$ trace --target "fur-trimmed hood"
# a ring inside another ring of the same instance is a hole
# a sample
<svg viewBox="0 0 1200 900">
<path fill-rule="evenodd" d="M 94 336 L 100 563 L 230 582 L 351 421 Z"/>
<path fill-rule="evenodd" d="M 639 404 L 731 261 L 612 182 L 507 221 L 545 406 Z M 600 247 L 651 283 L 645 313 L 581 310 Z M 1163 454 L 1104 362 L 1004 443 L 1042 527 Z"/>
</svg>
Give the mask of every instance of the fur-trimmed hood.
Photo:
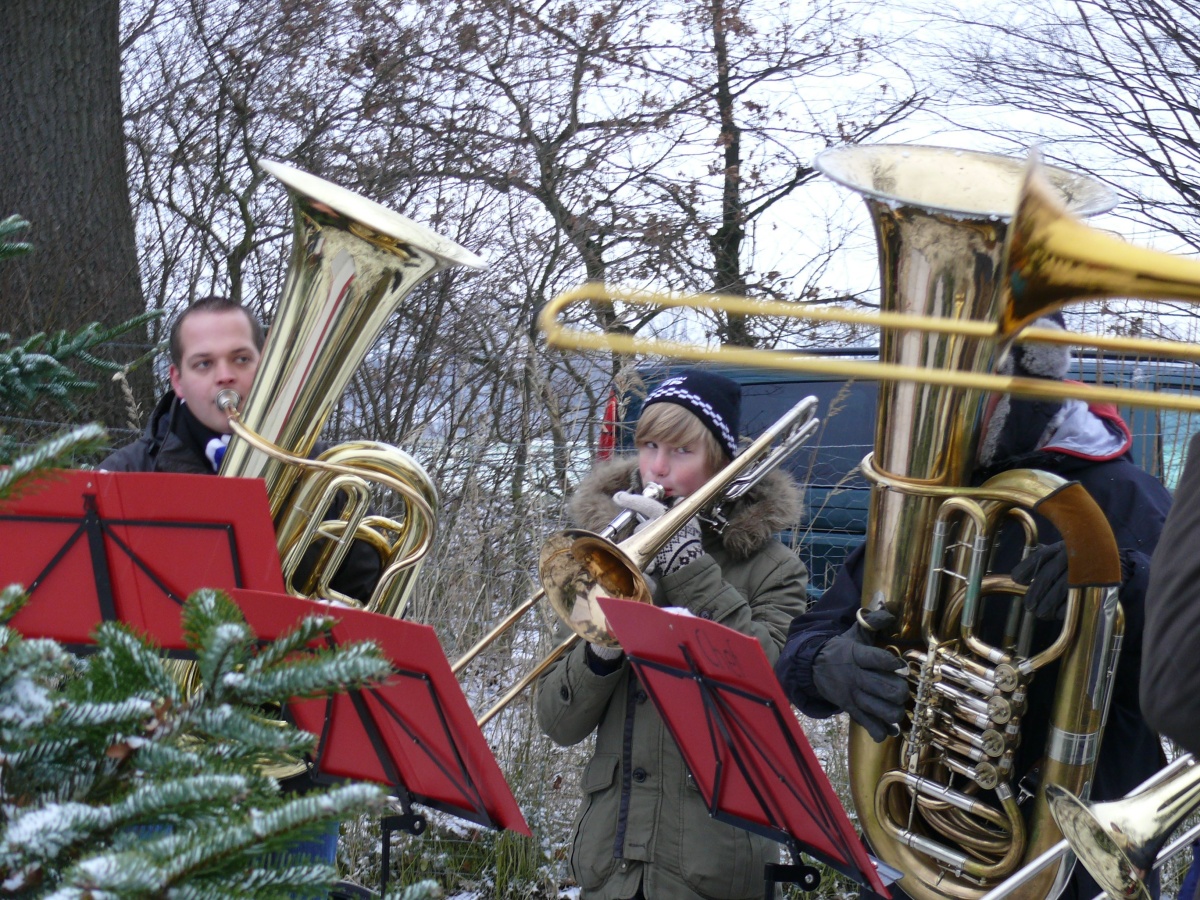
<svg viewBox="0 0 1200 900">
<path fill-rule="evenodd" d="M 755 488 L 724 512 L 729 522 L 719 538 L 725 550 L 736 559 L 746 559 L 752 556 L 779 532 L 792 528 L 799 523 L 803 509 L 803 492 L 788 473 L 776 469 L 768 474 Z M 598 532 L 622 511 L 611 499 L 613 494 L 621 490 L 639 492 L 642 488 L 636 457 L 627 456 L 599 464 L 579 485 L 568 506 L 568 512 L 573 522 L 579 527 Z"/>
</svg>

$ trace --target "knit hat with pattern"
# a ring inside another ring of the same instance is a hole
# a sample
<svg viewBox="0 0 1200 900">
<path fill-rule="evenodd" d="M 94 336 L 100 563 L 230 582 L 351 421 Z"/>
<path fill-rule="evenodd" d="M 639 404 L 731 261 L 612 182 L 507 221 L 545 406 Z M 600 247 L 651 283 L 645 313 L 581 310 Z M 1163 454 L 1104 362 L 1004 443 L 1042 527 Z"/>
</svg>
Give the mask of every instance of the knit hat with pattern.
<svg viewBox="0 0 1200 900">
<path fill-rule="evenodd" d="M 681 406 L 692 412 L 713 435 L 731 459 L 736 453 L 740 420 L 741 386 L 727 377 L 697 369 L 691 369 L 662 382 L 649 393 L 643 405 L 643 411 L 654 403 L 667 402 Z"/>
</svg>

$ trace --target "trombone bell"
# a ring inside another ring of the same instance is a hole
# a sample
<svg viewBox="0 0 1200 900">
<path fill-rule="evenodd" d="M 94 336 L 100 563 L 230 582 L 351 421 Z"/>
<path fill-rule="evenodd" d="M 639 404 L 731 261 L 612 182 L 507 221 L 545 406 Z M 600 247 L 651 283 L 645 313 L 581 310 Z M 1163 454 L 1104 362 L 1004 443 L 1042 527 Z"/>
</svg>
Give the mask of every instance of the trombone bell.
<svg viewBox="0 0 1200 900">
<path fill-rule="evenodd" d="M 1195 810 L 1200 800 L 1200 769 L 1193 758 L 1188 758 L 1186 767 L 1170 777 L 1130 796 L 1109 802 L 1088 804 L 1058 785 L 1047 785 L 1046 794 L 1051 814 L 1071 849 L 1103 890 L 1116 900 L 1151 900 L 1144 882 L 1165 842 L 1180 822 Z"/>
<path fill-rule="evenodd" d="M 644 603 L 653 602 L 646 580 L 642 577 L 636 562 L 628 557 L 619 546 L 597 534 L 579 529 L 569 529 L 553 535 L 543 544 L 539 566 L 539 573 L 549 603 L 567 626 L 589 642 L 610 647 L 620 646 L 608 630 L 606 617 L 596 601 L 600 597 L 616 597 Z"/>
<path fill-rule="evenodd" d="M 1128 836 L 1117 830 L 1109 833 L 1090 807 L 1069 791 L 1052 784 L 1047 786 L 1046 794 L 1055 822 L 1080 861 L 1104 891 L 1116 900 L 1132 899 L 1151 900 L 1142 880 L 1150 867 L 1139 848 L 1129 845 Z"/>
</svg>

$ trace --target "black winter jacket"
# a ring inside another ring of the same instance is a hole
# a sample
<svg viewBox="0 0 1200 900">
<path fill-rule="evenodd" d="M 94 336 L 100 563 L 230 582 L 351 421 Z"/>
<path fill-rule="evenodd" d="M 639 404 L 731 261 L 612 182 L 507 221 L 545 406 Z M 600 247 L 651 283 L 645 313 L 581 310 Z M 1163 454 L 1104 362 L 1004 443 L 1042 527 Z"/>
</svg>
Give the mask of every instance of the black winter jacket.
<svg viewBox="0 0 1200 900">
<path fill-rule="evenodd" d="M 1161 482 L 1134 464 L 1127 452 L 1114 459 L 1102 461 L 1059 453 L 1039 451 L 1008 459 L 979 477 L 1017 468 L 1038 468 L 1081 483 L 1105 513 L 1122 553 L 1123 572 L 1129 573 L 1119 595 L 1125 615 L 1125 631 L 1109 714 L 1101 744 L 1090 798 L 1106 801 L 1120 797 L 1158 770 L 1165 762 L 1159 740 L 1139 710 L 1139 686 L 1142 670 L 1142 640 L 1151 560 L 1171 504 L 1170 495 Z M 848 557 L 829 588 L 807 613 L 795 619 L 775 670 L 789 698 L 803 714 L 820 719 L 841 712 L 821 697 L 812 683 L 812 662 L 828 640 L 850 628 L 860 605 L 864 548 L 860 546 Z M 1039 673 L 1032 683 L 1021 746 L 1016 763 L 1016 772 L 1028 773 L 1043 752 L 1057 674 L 1057 662 Z M 1020 558 L 1024 537 L 1015 529 L 1001 532 L 995 568 L 1007 572 Z M 1061 897 L 1091 900 L 1100 890 L 1079 865 Z M 1034 646 L 1046 647 L 1058 630 L 1057 622 L 1038 623 Z M 1061 538 L 1046 519 L 1036 516 L 1040 542 L 1051 543 Z M 1200 566 L 1194 566 L 1193 584 L 1200 582 Z"/>
<path fill-rule="evenodd" d="M 1146 622 L 1143 644 L 1145 660 L 1141 685 L 1141 702 L 1146 717 L 1151 725 L 1192 753 L 1200 753 L 1200 654 L 1196 650 L 1196 641 L 1200 631 L 1200 434 L 1191 439 L 1186 464 L 1175 494 L 1176 500 L 1164 528 L 1163 537 L 1154 555 L 1146 604 Z"/>
<path fill-rule="evenodd" d="M 111 472 L 162 472 L 200 474 L 212 474 L 212 469 L 200 448 L 188 440 L 177 420 L 180 405 L 173 391 L 167 391 L 160 399 L 142 435 L 136 440 L 116 450 L 102 461 L 99 468 Z"/>
</svg>

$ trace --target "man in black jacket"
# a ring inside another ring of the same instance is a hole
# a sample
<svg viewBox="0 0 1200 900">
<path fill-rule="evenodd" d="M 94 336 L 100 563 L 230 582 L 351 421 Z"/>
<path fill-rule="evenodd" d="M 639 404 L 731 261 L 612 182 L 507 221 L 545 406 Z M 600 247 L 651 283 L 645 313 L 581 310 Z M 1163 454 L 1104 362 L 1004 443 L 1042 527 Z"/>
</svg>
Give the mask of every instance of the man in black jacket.
<svg viewBox="0 0 1200 900">
<path fill-rule="evenodd" d="M 1028 400 L 1005 396 L 996 401 L 984 431 L 975 478 L 977 484 L 1000 472 L 1020 468 L 1038 468 L 1081 483 L 1105 513 L 1120 548 L 1123 580 L 1120 592 L 1126 627 L 1109 713 L 1090 790 L 1094 801 L 1119 798 L 1159 769 L 1164 761 L 1158 737 L 1142 717 L 1137 698 L 1141 671 L 1144 599 L 1149 578 L 1150 560 L 1171 503 L 1166 487 L 1131 461 L 1129 430 L 1113 407 L 1089 406 L 1080 401 Z M 863 551 L 861 547 L 848 557 L 831 587 L 808 612 L 795 620 L 775 669 L 788 695 L 802 713 L 819 719 L 844 711 L 878 741 L 895 732 L 905 713 L 908 688 L 894 655 L 874 645 L 869 632 L 854 621 L 861 602 Z M 1024 602 L 1039 620 L 1034 636 L 1035 648 L 1046 647 L 1057 633 L 1067 593 L 1065 556 L 1058 533 L 1039 517 L 1039 539 L 1045 545 L 1022 562 L 1024 537 L 1019 528 L 1002 529 L 993 560 L 994 571 L 1010 571 L 1015 581 L 1031 585 Z M 1031 685 L 1013 783 L 1034 786 L 1056 688 L 1057 663 L 1038 673 Z M 1012 374 L 1061 379 L 1066 375 L 1066 351 L 1017 345 L 1011 356 Z M 1089 900 L 1100 892 L 1083 867 L 1077 865 L 1062 897 Z M 984 629 L 996 625 L 985 612 Z M 1158 895 L 1157 876 L 1149 887 Z"/>
<path fill-rule="evenodd" d="M 114 452 L 101 463 L 100 469 L 116 472 L 164 472 L 212 474 L 217 471 L 231 432 L 227 416 L 216 404 L 216 396 L 222 389 L 233 389 L 245 400 L 256 374 L 264 342 L 264 331 L 247 309 L 224 297 L 208 297 L 196 302 L 178 316 L 171 327 L 169 342 L 170 361 L 169 373 L 172 389 L 161 398 L 142 437 Z"/>
<path fill-rule="evenodd" d="M 215 404 L 218 392 L 230 388 L 244 400 L 249 394 L 265 344 L 263 328 L 245 308 L 226 297 L 202 298 L 180 314 L 172 324 L 169 340 L 171 389 L 161 397 L 142 436 L 109 455 L 98 468 L 112 472 L 143 472 L 215 474 L 218 470 L 231 434 L 228 415 Z M 363 542 L 355 542 L 331 583 L 333 589 L 364 602 L 369 599 L 380 574 L 380 560 L 372 548 Z M 320 548 L 311 548 L 306 559 L 316 559 Z"/>
<path fill-rule="evenodd" d="M 265 343 L 263 327 L 244 307 L 223 296 L 201 299 L 180 314 L 172 324 L 169 341 L 171 389 L 159 401 L 142 436 L 109 455 L 98 468 L 112 472 L 139 472 L 217 474 L 231 434 L 228 415 L 215 404 L 218 392 L 232 388 L 243 400 L 249 395 Z M 380 558 L 368 544 L 356 540 L 330 586 L 365 603 L 370 598 L 380 574 Z M 334 863 L 338 830 L 335 823 L 320 836 L 294 845 L 290 851 Z M 281 781 L 281 789 L 287 793 L 308 791 L 315 784 L 312 774 L 306 771 Z M 321 550 L 313 546 L 300 567 L 311 566 Z M 330 514 L 337 515 L 336 503 Z"/>
</svg>

